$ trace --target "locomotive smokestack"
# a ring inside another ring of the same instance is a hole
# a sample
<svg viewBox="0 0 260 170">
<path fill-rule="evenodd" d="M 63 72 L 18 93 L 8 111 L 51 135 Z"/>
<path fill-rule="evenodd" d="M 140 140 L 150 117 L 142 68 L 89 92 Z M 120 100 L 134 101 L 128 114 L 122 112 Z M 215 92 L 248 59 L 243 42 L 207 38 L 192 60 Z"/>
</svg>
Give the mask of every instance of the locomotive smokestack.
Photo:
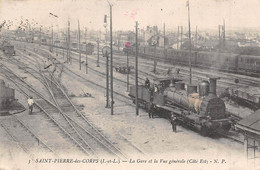
<svg viewBox="0 0 260 170">
<path fill-rule="evenodd" d="M 209 94 L 212 95 L 216 95 L 216 85 L 217 79 L 221 79 L 219 78 L 209 78 L 210 83 L 209 90 Z"/>
</svg>

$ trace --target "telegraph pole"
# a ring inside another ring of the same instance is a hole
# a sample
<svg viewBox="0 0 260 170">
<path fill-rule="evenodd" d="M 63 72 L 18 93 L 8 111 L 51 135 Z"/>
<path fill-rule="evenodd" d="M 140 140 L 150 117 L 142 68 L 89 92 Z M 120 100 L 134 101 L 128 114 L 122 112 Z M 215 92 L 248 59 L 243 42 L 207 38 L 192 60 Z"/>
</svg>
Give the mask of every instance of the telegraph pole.
<svg viewBox="0 0 260 170">
<path fill-rule="evenodd" d="M 109 102 L 109 58 L 107 50 L 105 50 L 106 64 L 106 108 L 109 108 L 110 107 Z M 106 33 L 105 36 L 105 43 L 107 46 L 107 37 L 106 39 L 107 35 L 107 15 L 105 15 L 104 18 L 104 25 Z M 103 53 L 103 50 L 102 51 Z"/>
<path fill-rule="evenodd" d="M 110 56 L 111 54 L 110 62 L 111 60 L 110 64 L 111 80 L 111 86 L 110 84 L 111 88 L 110 86 L 111 90 L 111 115 L 113 115 L 113 107 L 114 103 L 113 96 L 113 50 L 112 46 L 113 48 L 112 44 L 113 46 L 112 42 L 113 44 L 112 28 L 112 4 L 109 3 L 110 9 Z"/>
<path fill-rule="evenodd" d="M 68 38 L 69 26 L 68 27 L 67 36 L 66 36 L 67 50 L 67 63 L 69 63 L 69 45 Z M 69 25 L 69 24 L 68 23 L 68 25 Z"/>
<path fill-rule="evenodd" d="M 158 44 L 154 44 L 154 70 L 153 70 L 155 74 L 156 72 L 157 61 L 156 58 L 156 45 Z"/>
<path fill-rule="evenodd" d="M 109 108 L 110 107 L 109 100 L 109 58 L 107 50 L 105 53 L 106 61 L 106 108 Z"/>
<path fill-rule="evenodd" d="M 165 22 L 164 25 L 163 29 L 164 37 L 164 58 L 166 53 L 165 49 L 166 45 L 165 47 L 166 40 L 165 33 Z"/>
<path fill-rule="evenodd" d="M 64 58 L 64 48 L 62 49 L 63 51 L 63 60 Z M 67 42 L 67 37 L 66 40 Z"/>
<path fill-rule="evenodd" d="M 136 47 L 136 52 L 135 61 L 136 59 L 135 66 L 136 68 L 135 73 L 136 77 L 135 75 L 136 92 L 135 96 L 136 110 L 136 114 L 138 117 L 139 113 L 139 108 L 138 103 L 139 105 L 138 98 L 138 22 L 136 22 L 136 45 L 135 43 Z"/>
<path fill-rule="evenodd" d="M 97 67 L 99 67 L 99 37 L 97 37 Z"/>
<path fill-rule="evenodd" d="M 177 49 L 179 49 L 179 26 L 178 26 L 177 39 Z"/>
<path fill-rule="evenodd" d="M 51 51 L 53 54 L 53 25 L 51 26 L 52 28 L 52 32 L 51 45 Z"/>
<path fill-rule="evenodd" d="M 189 0 L 187 1 L 188 11 L 188 19 L 189 33 L 189 47 L 190 45 L 189 50 L 189 55 L 190 53 L 189 60 L 189 70 L 190 74 L 189 81 L 190 85 L 192 83 L 192 79 L 191 68 L 191 44 L 192 46 L 191 42 L 191 38 L 190 23 L 190 11 Z"/>
<path fill-rule="evenodd" d="M 221 49 L 221 25 L 219 25 L 219 49 Z"/>
<path fill-rule="evenodd" d="M 130 71 L 129 66 L 129 56 L 128 58 L 129 53 L 129 49 L 127 49 L 127 92 L 129 92 L 129 76 L 130 72 L 129 69 Z"/>
<path fill-rule="evenodd" d="M 68 19 L 68 52 L 67 50 L 68 57 L 68 61 L 71 65 L 72 63 L 72 62 L 70 54 L 70 22 Z"/>
<path fill-rule="evenodd" d="M 180 49 L 182 49 L 182 42 L 183 30 L 183 26 L 179 27 L 181 28 L 181 38 Z"/>
<path fill-rule="evenodd" d="M 225 47 L 225 20 L 223 18 L 223 47 Z"/>
<path fill-rule="evenodd" d="M 119 31 L 118 36 L 118 51 L 120 51 L 120 43 L 121 33 Z"/>
<path fill-rule="evenodd" d="M 42 43 L 42 41 L 41 38 L 42 40 L 41 35 L 41 25 L 40 28 L 40 47 Z"/>
<path fill-rule="evenodd" d="M 78 19 L 78 43 L 79 57 L 79 68 L 81 71 L 81 55 L 80 42 L 80 24 Z"/>
<path fill-rule="evenodd" d="M 85 57 L 86 63 L 85 62 L 86 67 L 86 75 L 88 72 L 88 62 L 87 49 L 87 28 L 85 28 L 85 40 L 86 44 L 85 42 L 86 46 L 86 59 Z"/>
<path fill-rule="evenodd" d="M 164 34 L 164 51 L 165 49 L 165 22 L 164 25 L 163 29 L 164 31 L 163 30 Z"/>
<path fill-rule="evenodd" d="M 196 43 L 195 42 L 196 45 L 196 49 L 197 47 L 197 24 L 196 27 L 196 35 L 195 39 Z"/>
</svg>

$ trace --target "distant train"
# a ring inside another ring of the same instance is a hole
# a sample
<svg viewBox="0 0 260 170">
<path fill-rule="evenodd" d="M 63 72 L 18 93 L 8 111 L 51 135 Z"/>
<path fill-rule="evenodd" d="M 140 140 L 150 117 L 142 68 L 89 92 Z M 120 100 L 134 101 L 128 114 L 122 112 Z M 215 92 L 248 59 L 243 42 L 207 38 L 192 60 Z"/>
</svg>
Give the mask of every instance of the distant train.
<svg viewBox="0 0 260 170">
<path fill-rule="evenodd" d="M 1 45 L 1 49 L 4 53 L 4 54 L 8 56 L 12 56 L 16 54 L 15 53 L 14 46 L 9 43 L 10 42 L 4 41 L 3 41 Z"/>
<path fill-rule="evenodd" d="M 80 44 L 80 49 L 82 54 L 86 54 L 86 51 L 87 53 L 87 55 L 92 55 L 94 51 L 94 44 L 90 43 L 85 44 L 83 43 Z M 67 42 L 54 41 L 53 47 L 55 48 L 59 48 L 66 49 L 68 48 L 68 46 Z M 78 43 L 74 42 L 70 42 L 69 46 L 71 51 L 79 52 L 78 51 Z M 45 45 L 50 46 L 51 43 L 46 39 L 42 39 L 41 42 L 42 45 Z M 40 43 L 39 41 L 38 43 Z M 87 48 L 87 51 L 86 50 Z"/>
<path fill-rule="evenodd" d="M 191 51 L 191 60 L 192 66 L 206 68 L 214 69 L 224 71 L 250 75 L 257 76 L 259 75 L 255 73 L 260 73 L 260 56 L 246 55 L 230 53 L 205 52 L 201 51 Z M 190 55 L 188 50 L 163 49 L 161 48 L 147 47 L 141 46 L 139 48 L 138 55 L 143 57 L 154 58 L 167 63 L 183 65 L 189 65 L 189 59 Z"/>
<path fill-rule="evenodd" d="M 150 88 L 142 86 L 138 86 L 138 99 L 140 106 L 144 108 L 150 112 L 156 112 L 161 115 L 165 117 L 169 118 L 172 113 L 176 115 L 177 119 L 184 125 L 197 129 L 201 134 L 205 136 L 213 133 L 219 129 L 229 130 L 231 127 L 231 122 L 229 118 L 230 115 L 227 115 L 224 101 L 217 97 L 216 92 L 216 79 L 210 77 L 210 84 L 208 81 L 204 81 L 199 84 L 199 94 L 197 91 L 197 86 L 193 85 L 187 85 L 187 89 L 185 91 L 185 84 L 179 80 L 173 78 L 163 78 L 155 80 L 156 83 Z M 136 90 L 136 86 L 131 86 L 129 95 L 135 103 Z"/>
<path fill-rule="evenodd" d="M 88 55 L 92 55 L 94 51 L 94 44 L 90 43 L 86 43 L 88 44 L 80 44 L 80 47 L 81 53 L 86 54 L 86 51 Z M 70 46 L 72 50 L 77 51 L 78 51 L 78 47 L 79 49 L 78 44 L 79 43 L 71 43 Z M 65 46 L 63 45 L 63 47 L 67 47 Z"/>
<path fill-rule="evenodd" d="M 85 44 L 80 44 L 80 50 L 82 54 L 92 55 L 94 51 L 94 45 L 92 43 L 89 43 Z M 68 47 L 67 43 L 65 42 L 62 42 L 54 44 L 54 46 L 52 47 L 67 49 Z M 73 42 L 72 41 L 69 45 L 71 51 L 79 52 L 78 51 L 78 43 Z M 44 45 L 50 45 L 48 44 L 44 43 L 46 44 Z M 87 52 L 86 50 L 87 48 Z"/>
</svg>

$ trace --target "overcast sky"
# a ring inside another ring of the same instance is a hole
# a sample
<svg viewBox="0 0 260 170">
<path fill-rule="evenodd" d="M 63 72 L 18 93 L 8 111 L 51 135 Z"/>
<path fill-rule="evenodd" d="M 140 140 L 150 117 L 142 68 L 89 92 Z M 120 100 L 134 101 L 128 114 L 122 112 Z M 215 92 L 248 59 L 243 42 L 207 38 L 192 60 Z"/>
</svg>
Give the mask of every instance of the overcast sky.
<svg viewBox="0 0 260 170">
<path fill-rule="evenodd" d="M 104 14 L 109 14 L 109 6 L 107 0 L 33 0 L 22 0 L 18 1 L 12 0 L 0 0 L 0 21 L 7 20 L 21 20 L 21 16 L 24 19 L 34 20 L 43 25 L 48 26 L 52 24 L 56 27 L 62 28 L 67 26 L 67 20 L 70 18 L 72 29 L 77 28 L 77 21 L 79 18 L 81 27 L 82 28 L 86 27 L 90 29 L 104 29 L 103 22 Z M 188 23 L 187 19 L 188 13 L 186 5 L 186 0 L 109 0 L 113 5 L 113 26 L 114 30 L 134 30 L 135 21 L 139 22 L 141 28 L 142 28 L 148 25 L 158 25 L 160 30 L 162 29 L 164 21 L 167 29 L 176 29 L 178 25 L 183 25 L 186 30 Z M 196 25 L 201 29 L 217 29 L 219 24 L 222 24 L 224 18 L 226 23 L 226 28 L 243 27 L 249 28 L 256 27 L 260 27 L 260 0 L 190 0 L 191 24 L 193 30 Z M 48 13 L 52 13 L 58 16 L 58 18 L 53 17 Z"/>
</svg>

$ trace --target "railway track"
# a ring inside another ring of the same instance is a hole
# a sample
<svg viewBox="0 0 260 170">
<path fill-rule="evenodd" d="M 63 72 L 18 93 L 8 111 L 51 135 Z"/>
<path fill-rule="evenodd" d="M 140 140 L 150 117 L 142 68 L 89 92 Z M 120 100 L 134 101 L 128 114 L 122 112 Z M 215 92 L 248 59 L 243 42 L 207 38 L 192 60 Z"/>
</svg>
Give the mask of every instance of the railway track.
<svg viewBox="0 0 260 170">
<path fill-rule="evenodd" d="M 81 149 L 82 150 L 89 155 L 89 151 L 88 151 L 83 147 L 82 147 L 81 143 L 78 142 L 79 139 L 74 135 L 76 134 L 68 130 L 68 126 L 64 125 L 64 121 L 56 121 L 59 119 L 55 119 L 47 109 L 49 109 L 51 103 L 53 109 L 55 110 L 55 105 L 48 100 L 44 98 L 45 101 L 48 101 L 46 102 L 44 108 L 42 105 L 43 105 L 41 102 L 41 106 L 39 103 L 36 103 L 36 104 L 50 119 L 51 120 L 62 129 L 62 131 L 72 139 Z M 5 70 L 5 73 L 8 73 L 6 72 L 11 70 Z M 49 103 L 48 107 L 47 104 L 47 103 Z M 20 89 L 20 91 L 24 91 L 22 90 Z M 8 77 L 11 79 L 13 78 Z M 16 84 L 16 85 L 20 86 L 17 84 Z M 60 118 L 60 117 L 61 116 L 57 117 Z M 14 80 L 13 82 L 15 83 Z M 56 111 L 57 113 L 57 110 Z"/>
<path fill-rule="evenodd" d="M 239 75 L 231 73 L 220 72 L 216 72 L 216 70 L 213 72 L 205 72 L 205 70 L 202 70 L 198 68 L 192 70 L 193 74 L 193 79 L 194 77 L 196 81 L 204 80 L 202 79 L 206 79 L 209 77 L 220 77 L 222 78 L 218 81 L 219 85 L 225 88 L 232 86 L 238 85 L 239 86 L 249 86 L 260 87 L 260 81 L 258 78 L 245 76 L 243 75 Z M 144 81 L 145 77 L 149 77 L 153 79 L 158 77 L 159 76 L 155 74 L 150 72 L 150 73 L 146 70 L 138 69 L 139 73 L 144 76 L 139 78 L 140 81 Z M 187 68 L 183 67 L 181 68 L 180 69 L 180 75 L 188 77 L 189 75 L 189 69 Z M 167 68 L 165 68 L 165 64 L 163 65 L 157 63 L 157 67 L 158 69 L 164 71 L 162 72 L 166 72 L 168 68 L 172 68 L 172 65 L 167 65 Z M 145 65 L 147 66 L 145 67 L 149 67 L 154 64 L 152 63 L 147 63 L 147 60 L 139 60 L 140 64 Z M 123 63 L 126 62 L 119 57 L 117 57 L 116 60 L 118 62 L 114 62 L 114 65 Z M 154 57 L 147 57 L 144 59 L 150 59 L 153 63 Z M 240 81 L 239 83 L 234 83 L 235 79 L 241 80 Z M 129 64 L 130 63 L 134 64 L 134 62 L 129 60 Z M 74 49 L 73 53 L 78 53 Z M 130 75 L 131 78 L 134 79 L 133 75 Z M 162 60 L 158 59 L 156 60 L 163 62 Z M 104 60 L 102 64 L 106 64 Z M 116 56 L 118 55 L 114 55 L 114 57 Z M 101 56 L 101 60 L 102 62 L 102 58 Z M 131 59 L 131 57 L 128 58 Z"/>
<path fill-rule="evenodd" d="M 129 148 L 130 147 L 132 149 L 136 150 L 136 152 L 141 154 L 143 155 L 144 153 L 133 144 L 130 142 L 125 138 L 122 138 L 124 139 L 120 139 L 124 141 L 124 143 L 120 143 L 120 145 L 124 145 L 122 146 L 125 147 Z M 88 121 L 86 117 L 85 116 L 80 113 L 82 112 L 77 111 L 77 112 L 79 116 L 84 118 L 85 121 Z M 65 90 L 62 90 L 65 95 L 63 96 L 68 99 L 69 98 L 64 91 Z M 87 125 L 85 124 L 87 123 L 83 121 L 83 123 L 81 123 L 81 126 Z M 105 142 L 107 141 L 103 142 L 108 144 L 106 145 L 110 145 L 111 147 L 111 142 Z M 56 81 L 55 85 L 58 85 L 59 83 L 60 82 Z M 74 120 L 79 118 L 77 116 L 73 118 Z M 102 141 L 102 138 L 104 138 L 100 136 L 99 140 Z M 73 78 L 75 74 L 72 70 L 71 73 L 73 73 Z M 112 146 L 111 148 L 115 150 L 116 149 Z M 60 89 L 62 89 L 61 85 L 60 84 Z M 82 121 L 81 118 L 78 122 Z M 122 95 L 120 96 L 124 97 L 126 96 Z M 65 70 L 66 73 L 66 70 L 69 68 L 63 70 Z M 82 77 L 80 80 L 82 81 Z M 37 57 L 40 58 L 40 57 L 41 56 Z M 78 73 L 77 76 L 79 76 Z M 55 77 L 54 80 L 56 80 Z M 73 103 L 71 102 L 70 102 L 71 104 Z M 74 106 L 73 106 L 74 108 L 76 107 Z M 81 129 L 83 128 L 81 127 L 80 127 Z M 94 84 L 97 85 L 99 84 Z M 69 118 L 71 119 L 70 116 Z M 55 91 L 57 91 L 56 89 Z M 61 98 L 63 98 L 62 96 Z M 128 99 L 127 97 L 126 99 Z M 70 115 L 72 115 L 71 113 Z M 93 126 L 92 128 L 94 128 Z"/>
<path fill-rule="evenodd" d="M 242 141 L 238 138 L 233 136 L 230 136 L 226 134 L 221 134 L 224 136 L 231 139 L 239 142 L 240 141 Z M 69 70 L 67 67 L 66 70 Z M 79 76 L 81 75 L 76 75 Z M 82 78 L 84 77 L 79 77 Z M 72 70 L 71 72 L 73 72 Z M 75 73 L 74 72 L 74 74 L 75 74 Z M 96 83 L 96 85 L 97 85 L 97 84 Z M 98 86 L 99 86 L 99 85 L 98 84 Z"/>
<path fill-rule="evenodd" d="M 62 87 L 55 77 L 50 74 L 49 75 L 51 76 L 49 80 L 45 79 L 45 80 L 49 87 L 48 89 L 51 94 L 54 101 L 59 111 L 73 129 L 80 137 L 88 147 L 91 150 L 92 154 L 97 155 L 97 156 L 104 155 L 105 151 L 108 151 L 119 158 L 125 159 L 127 157 L 117 148 L 90 123 L 87 119 L 76 107 L 69 98 L 68 96 L 62 88 Z M 59 103 L 58 98 L 67 99 L 67 102 L 69 102 L 73 108 L 73 112 L 65 113 L 62 107 Z M 49 83 L 52 83 L 47 81 L 52 80 L 55 82 L 53 83 L 55 88 L 51 88 Z M 100 148 L 104 148 L 106 150 L 104 150 Z M 54 94 L 54 90 L 55 92 L 57 94 Z M 43 75 L 44 77 L 47 75 Z M 92 144 L 93 146 L 90 145 Z M 96 150 L 93 149 L 95 148 Z"/>
<path fill-rule="evenodd" d="M 95 88 L 97 87 L 103 90 L 107 89 L 106 88 L 98 83 L 95 82 L 88 79 L 77 73 L 76 73 L 73 71 L 67 66 L 64 65 L 62 66 L 64 70 L 63 72 L 72 77 L 78 81 L 82 82 L 83 83 L 88 83 L 92 85 L 93 87 L 93 84 Z M 124 95 L 120 92 L 114 91 L 115 94 L 118 100 L 128 105 L 134 105 L 130 103 L 129 102 L 130 97 L 129 99 L 129 97 Z M 35 55 L 39 57 L 43 57 L 42 56 L 36 53 L 32 52 Z M 103 73 L 98 73 L 103 76 L 102 77 L 104 80 L 105 74 Z M 58 67 L 61 67 L 59 64 Z M 122 79 L 121 82 L 123 82 Z"/>
<path fill-rule="evenodd" d="M 153 78 L 157 78 L 155 77 L 157 76 L 151 73 L 149 73 L 143 72 L 143 74 L 148 76 L 148 77 L 152 75 L 153 75 Z M 230 114 L 236 117 L 237 119 L 236 115 L 232 114 Z M 119 61 L 120 61 L 120 59 L 116 59 Z M 227 87 L 226 85 L 225 87 Z M 105 63 L 104 62 L 104 64 L 105 64 Z M 104 76 L 105 76 L 105 75 L 104 74 Z M 229 84 L 229 86 L 230 86 L 230 85 Z"/>
<path fill-rule="evenodd" d="M 57 112 L 57 109 L 56 109 L 54 104 L 36 91 L 36 90 L 29 86 L 30 87 L 25 86 L 27 85 L 21 86 L 21 83 L 18 83 L 17 80 L 14 80 L 14 76 L 16 76 L 19 80 L 19 77 L 6 68 L 5 67 L 5 75 L 4 76 L 11 81 L 18 87 L 19 91 L 23 93 L 27 98 L 29 97 L 28 92 L 24 92 L 26 91 L 21 88 L 25 88 L 33 93 L 30 93 L 35 95 L 35 97 L 33 98 L 39 97 L 44 100 L 40 101 L 35 101 L 36 106 L 50 119 L 56 126 L 58 126 L 61 131 L 66 135 L 85 153 L 87 153 L 81 146 L 80 144 L 70 133 L 63 125 L 52 117 L 50 112 Z M 6 74 L 10 74 L 13 76 L 11 77 L 7 75 Z M 65 123 L 63 122 L 62 122 L 63 124 Z M 50 108 L 51 106 L 51 110 Z"/>
<path fill-rule="evenodd" d="M 12 139 L 12 140 L 16 142 L 19 147 L 23 149 L 23 151 L 27 153 L 31 158 L 35 158 L 37 156 L 37 152 L 43 152 L 55 154 L 54 150 L 44 142 L 44 140 L 40 137 L 33 131 L 31 127 L 30 127 L 17 116 L 12 114 L 3 120 L 1 123 L 2 128 L 5 130 Z"/>
<path fill-rule="evenodd" d="M 71 114 L 64 114 L 63 117 L 66 117 L 68 123 L 68 121 L 72 122 L 69 125 L 74 127 L 74 132 L 76 128 L 81 133 L 89 134 L 87 135 L 90 137 L 91 137 L 96 140 L 96 143 L 100 143 L 104 145 L 103 147 L 109 148 L 110 152 L 115 154 L 116 153 L 118 158 L 119 157 L 122 158 L 126 158 L 117 148 L 113 146 L 113 144 L 109 141 L 96 129 L 89 123 L 87 119 L 83 117 L 83 115 L 79 112 L 75 106 L 73 106 L 77 113 L 80 114 L 83 119 L 79 119 L 76 115 L 72 117 Z M 48 88 L 51 89 L 50 86 L 50 82 L 46 82 L 50 80 L 51 79 L 45 77 L 45 84 L 50 87 Z M 56 94 L 53 94 L 53 97 L 55 97 L 55 95 L 59 95 L 61 94 L 57 94 L 57 90 L 58 89 L 54 90 Z M 63 90 L 61 90 L 64 95 L 63 97 L 58 97 L 60 98 L 64 98 L 66 95 Z M 90 127 L 91 126 L 91 128 L 89 127 L 86 128 L 86 121 Z M 52 84 L 56 85 L 60 82 L 56 81 L 56 82 Z M 46 110 L 42 108 L 43 112 L 48 112 Z M 58 102 L 56 99 L 55 99 L 52 100 L 56 100 L 56 107 Z M 90 129 L 92 132 L 91 134 L 89 131 Z M 66 98 L 69 100 L 68 95 Z M 60 109 L 60 111 L 62 107 L 61 107 L 57 109 Z M 61 86 L 58 88 L 62 88 Z M 71 101 L 70 104 L 72 104 L 73 105 Z M 51 116 L 49 115 L 48 115 L 49 117 Z M 86 130 L 87 128 L 88 130 L 88 131 Z M 82 123 L 77 123 L 80 122 Z M 65 129 L 67 128 L 62 128 Z M 48 113 L 44 113 L 46 114 Z M 91 143 L 93 143 L 92 141 Z M 102 151 L 101 153 L 103 153 Z M 68 116 L 69 115 L 71 116 Z M 83 120 L 85 121 L 82 121 Z"/>
<path fill-rule="evenodd" d="M 251 77 L 243 75 L 233 74 L 234 73 L 219 72 L 216 70 L 213 72 L 204 72 L 206 71 L 199 68 L 196 68 L 192 70 L 193 74 L 193 77 L 197 79 L 198 80 L 205 79 L 205 78 L 214 76 L 217 77 L 221 77 L 221 78 L 218 82 L 224 86 L 226 87 L 230 87 L 230 85 L 252 86 L 259 87 L 260 87 L 260 81 L 259 79 L 255 77 Z M 184 76 L 188 76 L 189 74 L 189 68 L 185 66 L 184 66 L 180 68 L 180 73 L 184 75 Z M 146 59 L 146 60 L 138 60 L 143 64 L 147 64 L 147 58 L 148 59 L 152 62 L 153 62 L 155 58 L 152 56 L 148 56 L 150 57 L 139 57 Z M 157 76 L 152 73 L 147 73 L 147 69 L 146 71 L 139 70 L 139 72 L 143 73 L 147 76 L 155 77 Z M 166 71 L 165 66 L 165 64 L 163 65 L 159 65 L 161 64 L 157 63 L 157 67 L 162 70 Z M 161 62 L 164 63 L 166 62 L 165 61 L 159 58 L 156 58 L 156 60 Z M 235 79 L 239 79 L 240 81 L 240 83 L 236 84 L 234 81 Z M 166 61 L 167 67 L 168 68 L 172 68 L 173 65 L 168 65 Z M 77 50 L 73 50 L 72 52 L 77 54 Z M 120 57 L 116 59 L 119 61 L 120 59 Z M 59 49 L 64 49 L 60 47 L 59 47 Z M 182 64 L 178 65 L 181 66 L 182 66 Z M 83 53 L 81 54 L 84 54 L 84 52 L 82 51 Z M 117 54 L 121 54 L 123 53 L 119 53 Z M 102 61 L 102 57 L 100 57 L 101 59 Z M 131 57 L 128 58 L 131 59 Z"/>
</svg>

